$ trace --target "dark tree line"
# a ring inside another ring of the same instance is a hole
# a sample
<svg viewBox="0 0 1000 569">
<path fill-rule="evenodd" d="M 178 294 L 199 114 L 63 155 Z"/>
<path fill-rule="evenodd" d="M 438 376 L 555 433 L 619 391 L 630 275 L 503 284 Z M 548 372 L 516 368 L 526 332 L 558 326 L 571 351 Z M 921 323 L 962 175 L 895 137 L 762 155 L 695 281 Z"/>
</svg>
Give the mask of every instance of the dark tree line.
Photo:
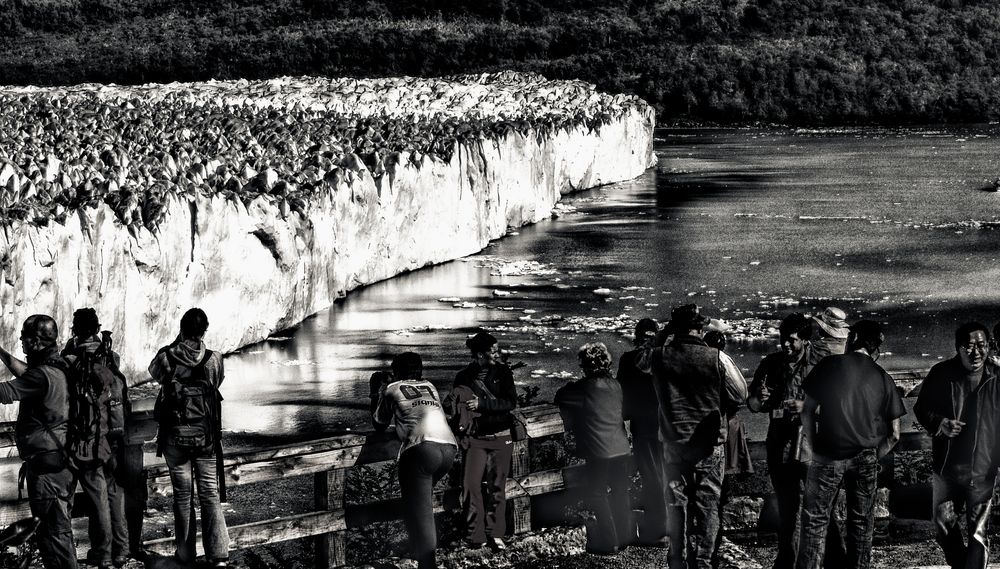
<svg viewBox="0 0 1000 569">
<path fill-rule="evenodd" d="M 687 119 L 723 122 L 850 123 L 968 122 L 994 120 L 1000 116 L 1000 13 L 989 1 L 953 0 L 712 0 L 218 0 L 0 0 L 0 83 L 53 85 L 91 81 L 125 83 L 306 74 L 368 76 L 405 74 L 427 76 L 512 69 L 536 71 L 553 78 L 582 78 L 610 91 L 636 93 L 655 106 L 662 121 Z"/>
</svg>

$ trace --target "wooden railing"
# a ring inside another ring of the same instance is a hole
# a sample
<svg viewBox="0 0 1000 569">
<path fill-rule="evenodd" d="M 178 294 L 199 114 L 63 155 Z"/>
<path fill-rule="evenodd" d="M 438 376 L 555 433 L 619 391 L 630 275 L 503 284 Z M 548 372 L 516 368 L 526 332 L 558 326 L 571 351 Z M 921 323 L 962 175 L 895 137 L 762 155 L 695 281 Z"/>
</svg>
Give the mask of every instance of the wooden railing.
<svg viewBox="0 0 1000 569">
<path fill-rule="evenodd" d="M 351 434 L 251 451 L 225 454 L 224 466 L 227 485 L 231 487 L 309 475 L 314 477 L 314 508 L 308 512 L 229 527 L 232 550 L 243 549 L 295 539 L 312 538 L 316 540 L 316 567 L 325 568 L 346 564 L 345 538 L 347 529 L 398 516 L 387 504 L 368 503 L 356 506 L 344 506 L 345 480 L 350 469 L 362 465 L 374 465 L 395 459 L 400 443 L 394 436 L 382 434 Z M 516 410 L 527 426 L 528 439 L 515 443 L 512 473 L 507 485 L 507 496 L 513 513 L 514 533 L 530 530 L 532 521 L 531 498 L 577 485 L 580 469 L 572 466 L 556 470 L 530 471 L 530 457 L 533 443 L 543 438 L 563 433 L 563 424 L 557 409 L 553 405 L 542 404 Z M 165 496 L 171 493 L 170 479 L 165 464 L 145 465 L 143 447 L 155 438 L 156 426 L 149 410 L 134 412 L 127 430 L 127 452 L 122 479 L 126 490 L 126 507 L 132 551 L 144 549 L 163 554 L 173 553 L 173 538 L 140 541 L 147 499 L 152 496 Z M 10 498 L 10 492 L 4 492 L 0 497 L 0 527 L 29 514 L 27 501 Z M 904 423 L 904 434 L 898 450 L 919 450 L 929 448 L 929 439 L 913 427 L 911 413 Z M 0 424 L 0 455 L 9 453 L 12 440 L 13 423 Z M 439 511 L 456 503 L 455 496 L 437 495 L 434 508 Z M 750 441 L 751 453 L 757 460 L 764 457 L 763 440 Z M 85 553 L 86 531 L 77 531 L 78 551 Z"/>
</svg>

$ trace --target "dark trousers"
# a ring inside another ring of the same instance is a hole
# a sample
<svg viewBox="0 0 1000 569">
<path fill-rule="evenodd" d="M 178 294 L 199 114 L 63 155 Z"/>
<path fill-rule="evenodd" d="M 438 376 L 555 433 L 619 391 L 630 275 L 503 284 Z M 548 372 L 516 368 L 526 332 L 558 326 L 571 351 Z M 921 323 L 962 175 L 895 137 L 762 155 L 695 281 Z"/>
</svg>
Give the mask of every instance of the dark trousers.
<svg viewBox="0 0 1000 569">
<path fill-rule="evenodd" d="M 670 569 L 711 569 L 719 525 L 719 506 L 724 475 L 724 450 L 722 445 L 717 445 L 703 458 L 680 459 L 673 444 L 665 446 L 665 484 L 667 488 L 669 552 L 668 556 Z"/>
<path fill-rule="evenodd" d="M 433 509 L 433 487 L 451 468 L 457 453 L 457 448 L 452 445 L 426 441 L 403 451 L 398 463 L 398 475 L 404 510 L 404 521 L 409 537 L 411 550 L 418 563 L 418 569 L 432 569 L 436 567 L 435 551 L 437 543 L 437 539 Z"/>
<path fill-rule="evenodd" d="M 112 545 L 111 549 L 113 558 L 118 558 L 126 555 L 129 551 L 128 527 L 125 515 L 125 492 L 118 480 L 118 466 L 123 464 L 124 444 L 119 442 L 112 444 L 113 460 L 105 466 L 104 472 L 107 485 L 108 504 L 109 508 L 112 540 Z"/>
<path fill-rule="evenodd" d="M 35 535 L 35 539 L 45 569 L 77 569 L 76 551 L 71 524 L 71 493 L 73 485 L 73 475 L 67 468 L 54 473 L 38 474 L 28 467 L 26 482 L 31 514 L 41 520 Z"/>
<path fill-rule="evenodd" d="M 584 468 L 586 482 L 585 489 L 587 506 L 594 512 L 596 520 L 592 528 L 588 528 L 586 549 L 593 552 L 606 553 L 627 545 L 634 541 L 631 520 L 631 508 L 629 491 L 632 466 L 629 454 L 616 457 L 587 459 Z"/>
<path fill-rule="evenodd" d="M 487 536 L 500 539 L 506 532 L 506 481 L 510 471 L 513 451 L 513 445 L 509 434 L 492 438 L 469 437 L 468 441 L 469 447 L 465 454 L 462 501 L 465 509 L 469 541 L 480 544 L 487 542 Z M 488 488 L 488 495 L 484 496 L 482 489 L 484 477 Z M 487 469 L 487 461 L 492 457 L 493 469 Z"/>
<path fill-rule="evenodd" d="M 666 514 L 667 510 L 663 482 L 663 451 L 662 444 L 656 437 L 655 432 L 653 437 L 645 437 L 633 436 L 633 451 L 642 486 L 642 496 L 643 516 L 638 528 L 638 539 L 641 544 L 651 544 L 661 541 L 667 534 Z"/>
<path fill-rule="evenodd" d="M 782 462 L 780 459 L 768 461 L 769 474 L 777 500 L 779 516 L 778 525 L 778 550 L 773 569 L 791 569 L 795 566 L 796 556 L 795 531 L 801 503 L 803 487 L 808 469 L 805 465 L 797 461 Z M 845 560 L 845 548 L 836 517 L 831 514 L 828 525 L 825 548 L 825 563 L 827 567 L 842 567 Z"/>
<path fill-rule="evenodd" d="M 88 503 L 88 533 L 90 540 L 90 549 L 86 556 L 88 561 L 95 565 L 110 564 L 112 559 L 112 527 L 108 491 L 108 482 L 105 476 L 106 465 L 99 465 L 95 467 L 75 472 L 76 483 L 80 485 L 82 492 Z M 72 500 L 76 484 L 71 487 L 71 499 L 70 508 L 72 508 Z"/>
<path fill-rule="evenodd" d="M 822 552 L 836 497 L 843 483 L 847 496 L 847 548 L 846 559 L 841 566 L 847 569 L 868 569 L 872 567 L 871 554 L 874 525 L 874 510 L 877 485 L 878 462 L 876 449 L 865 449 L 856 456 L 845 459 L 833 459 L 814 453 L 813 462 L 809 465 L 801 515 L 800 541 L 796 567 L 800 569 L 819 569 L 824 566 Z"/>
<path fill-rule="evenodd" d="M 954 569 L 986 569 L 989 547 L 987 535 L 987 527 L 990 516 L 995 479 L 978 480 L 974 483 L 954 481 L 935 473 L 932 479 L 933 518 L 936 526 L 936 538 L 943 550 L 947 563 Z M 964 542 L 958 520 L 958 513 L 964 507 L 969 538 L 967 546 Z"/>
</svg>

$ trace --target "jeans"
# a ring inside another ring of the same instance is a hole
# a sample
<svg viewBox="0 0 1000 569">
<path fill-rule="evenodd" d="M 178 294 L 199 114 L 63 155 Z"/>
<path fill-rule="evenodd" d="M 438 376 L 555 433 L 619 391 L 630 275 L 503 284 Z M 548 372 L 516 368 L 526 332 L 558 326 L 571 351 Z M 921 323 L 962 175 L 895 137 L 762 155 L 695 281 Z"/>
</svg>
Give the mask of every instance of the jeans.
<svg viewBox="0 0 1000 569">
<path fill-rule="evenodd" d="M 45 569 L 76 569 L 77 565 L 76 549 L 71 526 L 71 493 L 73 489 L 73 474 L 67 469 L 52 473 L 38 474 L 28 467 L 26 482 L 29 504 L 32 515 L 40 519 L 40 523 L 34 537 Z"/>
<path fill-rule="evenodd" d="M 994 478 L 961 483 L 935 473 L 932 478 L 933 516 L 936 528 L 936 537 L 943 550 L 947 563 L 954 569 L 983 569 L 987 567 L 988 550 L 987 526 L 990 515 L 995 482 Z M 958 512 L 964 507 L 969 537 L 968 546 L 964 543 L 958 520 Z"/>
<path fill-rule="evenodd" d="M 847 459 L 833 459 L 814 453 L 813 462 L 809 464 L 801 516 L 800 541 L 796 567 L 800 569 L 818 569 L 823 566 L 822 553 L 830 518 L 836 497 L 842 484 L 846 487 L 847 501 L 846 559 L 842 567 L 849 568 L 868 569 L 872 566 L 871 557 L 878 461 L 876 449 L 865 449 L 855 456 Z"/>
<path fill-rule="evenodd" d="M 769 474 L 777 500 L 779 516 L 777 537 L 778 541 L 778 550 L 773 569 L 792 569 L 796 563 L 795 530 L 802 499 L 802 486 L 806 479 L 807 466 L 797 461 L 782 462 L 780 456 L 774 457 L 769 456 L 768 465 Z M 836 518 L 831 515 L 828 523 L 825 551 L 825 558 L 827 567 L 842 567 L 845 562 L 845 552 L 843 540 Z"/>
<path fill-rule="evenodd" d="M 592 532 L 588 527 L 586 550 L 594 552 L 606 553 L 633 543 L 635 537 L 631 521 L 631 507 L 629 491 L 632 466 L 629 454 L 617 457 L 587 459 L 584 468 L 586 479 L 585 491 L 587 505 L 594 512 L 596 520 Z"/>
<path fill-rule="evenodd" d="M 193 455 L 179 450 L 171 446 L 166 446 L 162 452 L 169 470 L 173 492 L 173 507 L 175 532 L 176 558 L 183 563 L 192 563 L 196 557 L 197 527 L 193 491 L 196 483 L 203 529 L 202 536 L 206 559 L 210 561 L 228 560 L 229 536 L 220 500 L 215 456 L 211 454 L 205 455 Z"/>
<path fill-rule="evenodd" d="M 651 544 L 661 541 L 667 534 L 665 493 L 663 483 L 663 452 L 662 443 L 654 436 L 652 437 L 633 437 L 633 451 L 642 485 L 642 505 L 644 509 L 644 513 L 638 529 L 638 539 L 641 544 Z"/>
<path fill-rule="evenodd" d="M 106 465 L 98 465 L 97 467 L 76 472 L 76 482 L 80 484 L 81 489 L 89 504 L 88 534 L 90 538 L 90 549 L 86 556 L 87 560 L 93 565 L 109 565 L 112 560 L 112 526 L 109 505 L 108 483 L 105 476 L 106 470 Z M 75 491 L 75 482 L 71 491 L 71 509 L 72 507 L 72 495 Z"/>
<path fill-rule="evenodd" d="M 432 569 L 437 567 L 435 556 L 437 539 L 433 509 L 433 487 L 451 468 L 457 453 L 457 448 L 449 444 L 426 441 L 403 451 L 398 463 L 398 475 L 404 510 L 403 517 L 410 541 L 410 547 L 418 563 L 418 569 Z"/>
<path fill-rule="evenodd" d="M 665 446 L 665 461 L 664 470 L 668 509 L 669 569 L 710 569 L 719 527 L 719 510 L 725 466 L 724 447 L 718 444 L 702 459 L 679 460 L 670 454 L 673 443 Z"/>
<path fill-rule="evenodd" d="M 468 438 L 469 447 L 465 454 L 462 501 L 465 509 L 469 540 L 474 543 L 481 544 L 487 542 L 487 536 L 494 538 L 502 537 L 506 532 L 506 481 L 510 471 L 513 452 L 513 445 L 509 434 L 490 439 L 473 437 Z M 482 481 L 489 474 L 486 481 L 489 492 L 489 502 L 486 501 L 482 490 Z M 489 457 L 493 458 L 493 469 L 488 472 L 487 463 Z"/>
</svg>

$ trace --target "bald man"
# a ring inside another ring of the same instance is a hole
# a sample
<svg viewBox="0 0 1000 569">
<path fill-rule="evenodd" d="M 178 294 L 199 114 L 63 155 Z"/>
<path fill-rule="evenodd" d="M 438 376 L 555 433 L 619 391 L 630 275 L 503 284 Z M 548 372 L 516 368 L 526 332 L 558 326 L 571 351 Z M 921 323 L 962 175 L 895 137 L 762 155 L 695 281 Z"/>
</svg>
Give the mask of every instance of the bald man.
<svg viewBox="0 0 1000 569">
<path fill-rule="evenodd" d="M 16 444 L 20 457 L 25 461 L 26 485 L 32 515 L 40 519 L 37 542 L 45 569 L 77 569 L 77 560 L 71 525 L 70 501 L 74 478 L 68 468 L 64 451 L 69 410 L 67 386 L 67 362 L 59 355 L 57 324 L 51 317 L 46 315 L 31 315 L 23 323 L 20 339 L 27 362 L 21 362 L 0 347 L 0 359 L 16 377 L 12 381 L 0 382 L 0 404 L 21 403 L 15 429 Z"/>
</svg>

